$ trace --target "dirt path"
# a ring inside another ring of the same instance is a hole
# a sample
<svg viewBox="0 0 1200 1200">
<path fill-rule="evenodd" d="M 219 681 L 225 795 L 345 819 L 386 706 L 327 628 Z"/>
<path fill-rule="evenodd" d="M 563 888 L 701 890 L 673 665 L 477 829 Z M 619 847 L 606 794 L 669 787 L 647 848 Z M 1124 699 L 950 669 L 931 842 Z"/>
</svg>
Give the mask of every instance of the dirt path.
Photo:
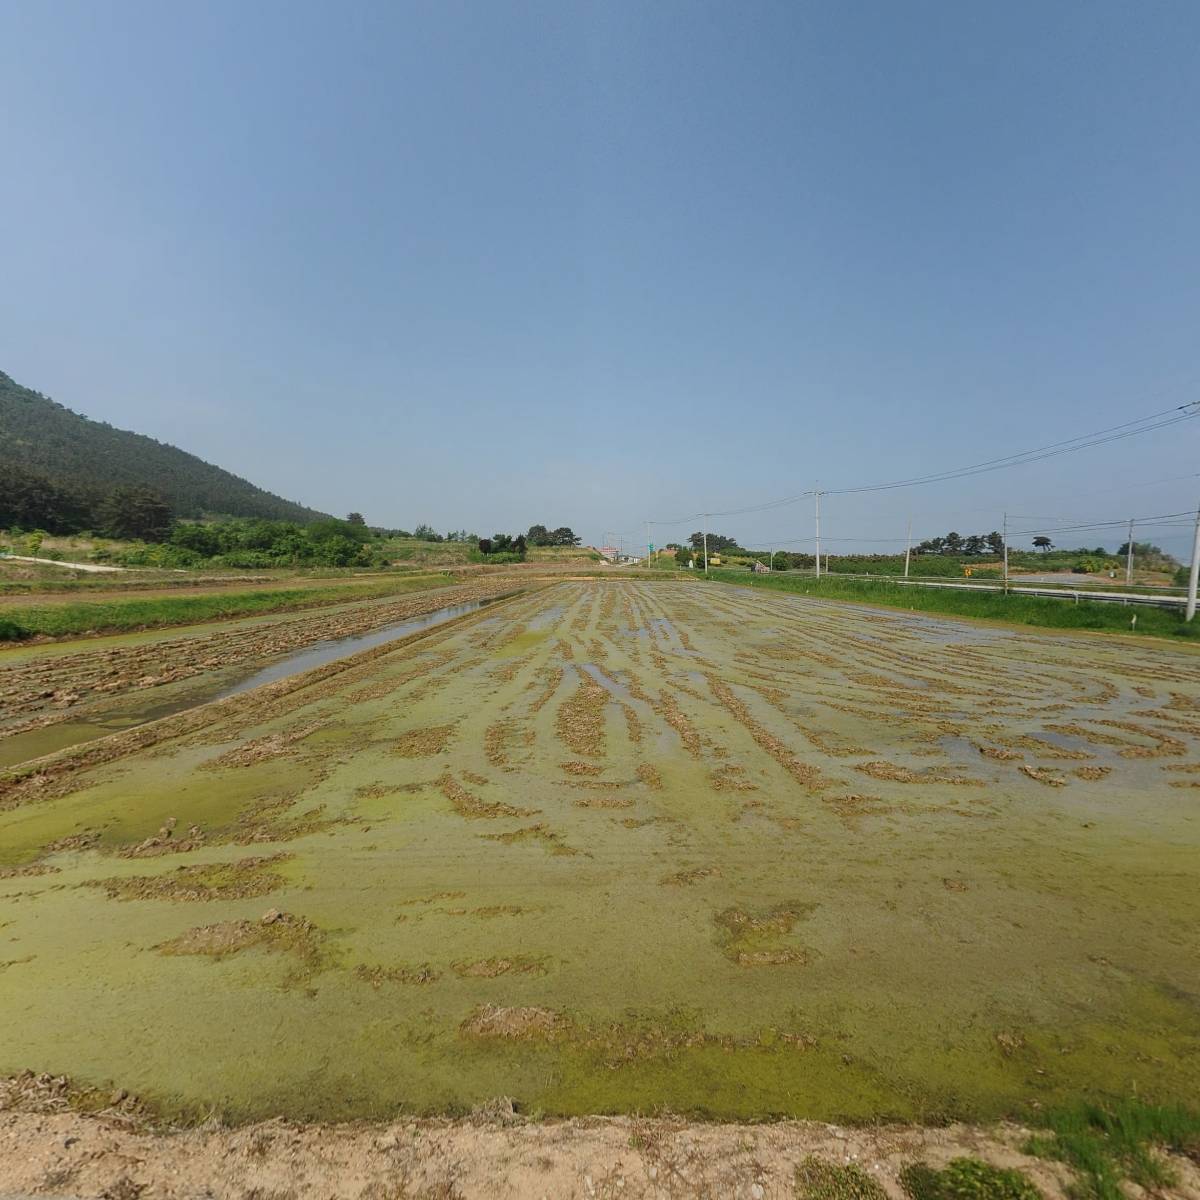
<svg viewBox="0 0 1200 1200">
<path fill-rule="evenodd" d="M 115 566 L 67 561 L 39 557 L 21 556 L 8 554 L 3 556 L 6 561 L 22 562 L 38 564 L 82 571 L 88 573 L 122 573 L 126 568 Z"/>
<path fill-rule="evenodd" d="M 672 1200 L 778 1200 L 804 1195 L 794 1185 L 796 1169 L 810 1154 L 832 1164 L 857 1164 L 895 1200 L 905 1197 L 897 1179 L 902 1166 L 918 1160 L 937 1167 L 964 1155 L 1025 1172 L 1048 1200 L 1065 1200 L 1067 1177 L 1062 1167 L 1024 1155 L 1019 1148 L 1029 1131 L 1007 1125 L 985 1130 L 957 1124 L 939 1130 L 901 1125 L 859 1129 L 808 1122 L 787 1122 L 769 1125 L 699 1124 L 670 1119 L 594 1118 L 542 1123 L 487 1118 L 459 1120 L 403 1120 L 388 1124 L 305 1126 L 277 1120 L 236 1129 L 219 1128 L 169 1134 L 145 1132 L 115 1114 L 105 1119 L 51 1111 L 42 1113 L 0 1112 L 0 1192 L 123 1200 L 309 1200 L 418 1200 L 601 1200 L 605 1198 Z M 1200 1172 L 1190 1163 L 1179 1161 L 1180 1186 L 1161 1195 L 1193 1200 L 1200 1196 Z"/>
</svg>

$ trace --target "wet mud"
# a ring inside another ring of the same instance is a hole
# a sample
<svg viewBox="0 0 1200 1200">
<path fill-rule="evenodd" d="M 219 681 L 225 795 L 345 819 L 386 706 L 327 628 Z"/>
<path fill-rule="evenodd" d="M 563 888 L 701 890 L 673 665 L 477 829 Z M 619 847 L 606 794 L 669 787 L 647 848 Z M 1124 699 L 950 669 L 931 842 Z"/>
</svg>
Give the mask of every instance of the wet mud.
<svg viewBox="0 0 1200 1200">
<path fill-rule="evenodd" d="M 459 1111 L 501 1095 L 549 1114 L 646 1111 L 658 1107 L 722 1118 L 811 1117 L 827 1120 L 990 1118 L 1085 1095 L 1192 1101 L 1200 1071 L 1200 819 L 1200 658 L 1181 647 L 985 629 L 963 622 L 684 583 L 568 581 L 517 597 L 411 641 L 188 713 L 0 779 L 0 1071 L 44 1070 L 141 1095 L 163 1112 L 332 1119 Z"/>
</svg>

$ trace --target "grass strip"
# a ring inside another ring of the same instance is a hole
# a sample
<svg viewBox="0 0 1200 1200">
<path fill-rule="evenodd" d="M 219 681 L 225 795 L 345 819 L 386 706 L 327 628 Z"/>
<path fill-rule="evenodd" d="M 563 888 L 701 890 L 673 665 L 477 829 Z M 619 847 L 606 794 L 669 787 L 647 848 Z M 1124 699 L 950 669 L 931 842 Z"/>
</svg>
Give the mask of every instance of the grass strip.
<svg viewBox="0 0 1200 1200">
<path fill-rule="evenodd" d="M 827 599 L 854 601 L 913 611 L 942 613 L 1052 629 L 1096 631 L 1200 641 L 1200 621 L 1186 623 L 1180 612 L 1143 605 L 1126 606 L 1110 602 L 1038 597 L 1003 592 L 945 588 L 928 588 L 885 581 L 840 579 L 835 576 L 791 576 L 784 574 L 750 577 L 744 572 L 714 571 L 710 577 L 720 582 Z"/>
<path fill-rule="evenodd" d="M 1040 1114 L 1037 1123 L 1049 1129 L 1053 1135 L 1036 1134 L 1024 1148 L 1032 1154 L 1065 1162 L 1078 1174 L 1080 1184 L 1075 1193 L 1085 1200 L 1127 1200 L 1121 1182 L 1127 1178 L 1153 1194 L 1161 1194 L 1176 1183 L 1176 1173 L 1160 1151 L 1167 1150 L 1193 1158 L 1200 1156 L 1200 1113 L 1177 1105 L 1155 1105 L 1134 1098 L 1103 1106 L 1085 1102 Z"/>
<path fill-rule="evenodd" d="M 176 625 L 192 624 L 235 617 L 324 606 L 348 600 L 365 600 L 447 586 L 454 581 L 443 574 L 372 581 L 368 584 L 345 583 L 324 587 L 289 588 L 280 590 L 184 596 L 123 599 L 103 602 L 33 606 L 14 606 L 0 613 L 0 641 L 18 641 L 38 636 L 57 637 L 126 632 Z"/>
</svg>

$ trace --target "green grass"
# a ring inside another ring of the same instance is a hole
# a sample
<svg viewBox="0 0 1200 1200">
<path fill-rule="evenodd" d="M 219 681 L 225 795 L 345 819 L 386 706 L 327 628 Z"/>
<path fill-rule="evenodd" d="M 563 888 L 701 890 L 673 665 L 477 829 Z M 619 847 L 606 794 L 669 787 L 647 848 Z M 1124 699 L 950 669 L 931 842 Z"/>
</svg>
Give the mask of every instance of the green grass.
<svg viewBox="0 0 1200 1200">
<path fill-rule="evenodd" d="M 1178 1105 L 1155 1105 L 1132 1099 L 1102 1107 L 1088 1102 L 1047 1112 L 1039 1120 L 1054 1136 L 1035 1135 L 1025 1148 L 1031 1153 L 1065 1162 L 1080 1176 L 1076 1194 L 1089 1200 L 1125 1200 L 1119 1183 L 1127 1178 L 1147 1189 L 1158 1190 L 1174 1183 L 1174 1171 L 1156 1150 L 1168 1150 L 1195 1155 L 1200 1149 L 1200 1113 Z"/>
<path fill-rule="evenodd" d="M 1127 606 L 1095 601 L 1047 598 L 992 591 L 923 587 L 883 581 L 851 580 L 827 575 L 818 580 L 810 576 L 776 575 L 753 577 L 743 572 L 715 571 L 711 576 L 716 581 L 828 599 L 856 601 L 896 608 L 1002 621 L 1009 623 L 1057 629 L 1131 633 L 1131 617 L 1138 617 L 1133 631 L 1140 635 L 1200 641 L 1200 621 L 1186 624 L 1179 613 L 1149 606 Z"/>
<path fill-rule="evenodd" d="M 380 598 L 387 595 L 446 586 L 452 581 L 442 574 L 417 577 L 397 577 L 361 583 L 349 582 L 328 586 L 184 596 L 121 599 L 100 603 L 77 603 L 35 606 L 14 606 L 3 611 L 0 621 L 0 641 L 17 641 L 37 636 L 60 637 L 93 633 L 113 633 L 202 622 L 249 615 L 322 606 L 348 600 Z"/>
<path fill-rule="evenodd" d="M 1042 1194 L 1019 1170 L 999 1168 L 975 1158 L 961 1157 L 953 1160 L 943 1169 L 937 1170 L 923 1163 L 915 1163 L 903 1168 L 900 1177 L 901 1185 L 912 1200 L 1040 1200 Z"/>
</svg>

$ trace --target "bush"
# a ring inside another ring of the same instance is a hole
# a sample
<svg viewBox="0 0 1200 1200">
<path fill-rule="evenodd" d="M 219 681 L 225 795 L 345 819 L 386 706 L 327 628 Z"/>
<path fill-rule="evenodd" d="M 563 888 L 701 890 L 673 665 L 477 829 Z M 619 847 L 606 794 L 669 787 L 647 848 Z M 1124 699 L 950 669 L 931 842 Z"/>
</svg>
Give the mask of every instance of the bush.
<svg viewBox="0 0 1200 1200">
<path fill-rule="evenodd" d="M 12 641 L 21 640 L 30 636 L 29 631 L 15 622 L 4 618 L 0 618 L 0 641 Z"/>
<path fill-rule="evenodd" d="M 486 555 L 477 549 L 473 548 L 467 552 L 468 561 L 475 563 L 496 564 L 524 562 L 526 557 L 522 554 L 510 551 L 495 551 Z"/>
<path fill-rule="evenodd" d="M 795 1194 L 802 1200 L 887 1200 L 887 1194 L 881 1185 L 856 1164 L 838 1165 L 810 1155 L 795 1169 Z"/>
<path fill-rule="evenodd" d="M 241 569 L 259 569 L 280 566 L 279 562 L 265 551 L 241 550 L 217 556 L 210 560 L 209 566 Z"/>
<path fill-rule="evenodd" d="M 180 568 L 195 567 L 203 561 L 200 556 L 193 551 L 166 543 L 149 544 L 138 542 L 117 555 L 107 554 L 106 557 L 128 567 Z"/>
<path fill-rule="evenodd" d="M 1018 1170 L 998 1168 L 977 1159 L 961 1157 L 953 1160 L 942 1170 L 936 1170 L 921 1162 L 905 1167 L 900 1174 L 901 1185 L 913 1200 L 1041 1200 L 1041 1192 Z"/>
</svg>

